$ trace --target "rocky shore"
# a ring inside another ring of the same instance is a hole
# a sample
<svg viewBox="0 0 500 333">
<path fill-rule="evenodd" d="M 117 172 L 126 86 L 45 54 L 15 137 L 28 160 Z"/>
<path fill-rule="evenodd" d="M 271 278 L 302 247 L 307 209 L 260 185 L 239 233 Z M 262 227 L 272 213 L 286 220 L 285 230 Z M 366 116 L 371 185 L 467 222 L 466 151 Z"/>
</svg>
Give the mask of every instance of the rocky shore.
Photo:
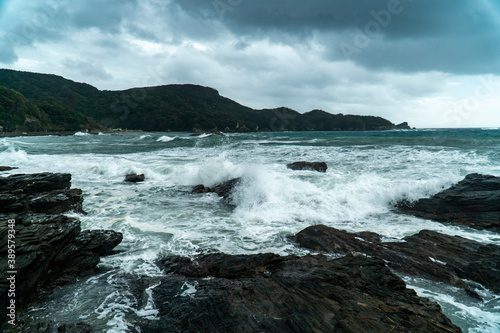
<svg viewBox="0 0 500 333">
<path fill-rule="evenodd" d="M 405 283 L 391 271 L 382 260 L 358 255 L 349 255 L 339 259 L 330 260 L 324 255 L 284 256 L 269 254 L 244 255 L 209 254 L 192 259 L 177 257 L 166 258 L 158 263 L 167 275 L 158 287 L 153 289 L 153 296 L 159 311 L 159 320 L 145 321 L 140 324 L 142 332 L 410 332 L 461 332 L 442 312 L 439 305 L 424 298 L 418 297 L 414 291 L 406 288 Z M 144 299 L 144 290 L 137 296 Z"/>
<path fill-rule="evenodd" d="M 80 220 L 60 214 L 68 212 L 84 213 L 82 208 L 83 198 L 81 189 L 71 189 L 71 175 L 65 174 L 40 173 L 40 174 L 23 174 L 0 177 L 0 248 L 4 258 L 10 253 L 12 261 L 2 260 L 0 264 L 0 273 L 2 277 L 13 277 L 14 284 L 4 278 L 0 282 L 1 330 L 11 328 L 6 320 L 15 319 L 36 296 L 38 291 L 74 281 L 79 275 L 91 273 L 99 262 L 101 256 L 112 254 L 114 249 L 122 240 L 122 234 L 108 230 L 81 230 Z M 7 310 L 13 301 L 15 311 Z M 8 313 L 16 316 L 7 316 Z"/>
<path fill-rule="evenodd" d="M 314 225 L 289 237 L 289 241 L 316 254 L 301 256 L 281 256 L 269 253 L 251 255 L 205 254 L 190 258 L 171 256 L 158 259 L 156 264 L 164 272 L 162 277 L 122 275 L 124 283 L 135 298 L 138 310 L 151 303 L 157 311 L 156 320 L 145 319 L 133 313 L 127 319 L 144 332 L 462 332 L 443 313 L 439 305 L 409 290 L 400 276 L 413 276 L 447 284 L 462 289 L 464 294 L 478 302 L 482 299 L 477 289 L 485 288 L 500 295 L 500 246 L 482 243 L 461 237 L 425 230 L 401 240 L 383 241 L 381 236 L 372 232 L 351 233 L 323 225 Z M 74 281 L 75 277 L 93 272 L 102 255 L 109 255 L 122 238 L 121 234 L 107 230 L 80 230 L 80 221 L 60 214 L 70 211 L 83 213 L 81 190 L 71 189 L 70 174 L 14 175 L 0 179 L 1 250 L 7 254 L 8 225 L 4 221 L 15 220 L 16 238 L 17 301 L 20 309 L 26 306 L 40 288 L 48 288 Z M 415 203 L 401 203 L 397 206 L 404 212 L 441 221 L 476 226 L 471 211 L 481 212 L 480 216 L 492 217 L 498 210 L 492 200 L 498 193 L 496 177 L 472 174 L 458 184 L 428 199 L 422 199 Z M 37 332 L 70 331 L 92 332 L 92 323 L 57 323 L 40 321 L 33 326 Z M 200 184 L 191 190 L 196 193 L 215 193 L 229 201 L 235 186 L 245 186 L 241 179 L 234 179 L 209 188 Z M 0 281 L 3 309 L 7 308 L 8 282 Z M 9 268 L 2 261 L 1 272 L 5 275 Z M 492 219 L 488 226 L 499 222 Z"/>
<path fill-rule="evenodd" d="M 421 199 L 416 202 L 402 202 L 398 204 L 398 208 L 403 212 L 412 215 L 423 218 L 456 225 L 468 226 L 477 229 L 484 229 L 496 232 L 500 232 L 500 177 L 490 176 L 492 175 L 470 174 L 461 181 L 455 185 L 429 198 L 425 198 Z"/>
</svg>

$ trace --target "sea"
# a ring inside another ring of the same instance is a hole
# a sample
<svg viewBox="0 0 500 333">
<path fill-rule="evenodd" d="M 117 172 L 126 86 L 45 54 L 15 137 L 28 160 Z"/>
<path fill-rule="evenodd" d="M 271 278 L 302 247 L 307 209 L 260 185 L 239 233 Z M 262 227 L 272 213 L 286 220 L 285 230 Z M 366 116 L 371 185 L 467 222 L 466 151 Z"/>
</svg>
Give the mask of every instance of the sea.
<svg viewBox="0 0 500 333">
<path fill-rule="evenodd" d="M 157 258 L 171 255 L 192 256 L 209 252 L 222 252 L 230 254 L 252 254 L 270 252 L 282 255 L 310 253 L 291 244 L 288 237 L 311 225 L 323 224 L 351 232 L 370 231 L 381 234 L 384 241 L 396 241 L 425 229 L 468 238 L 482 242 L 500 245 L 500 234 L 444 224 L 397 213 L 394 207 L 398 201 L 429 197 L 463 179 L 469 173 L 479 173 L 500 176 L 500 128 L 477 128 L 473 129 L 429 129 L 355 132 L 308 132 L 230 133 L 223 136 L 207 134 L 192 136 L 187 133 L 119 133 L 92 135 L 81 132 L 71 136 L 10 137 L 0 139 L 0 165 L 20 167 L 5 174 L 50 172 L 72 173 L 72 187 L 83 189 L 85 215 L 69 214 L 82 220 L 82 229 L 110 229 L 124 233 L 123 242 L 116 248 L 120 253 L 100 259 L 100 273 L 42 295 L 37 303 L 29 309 L 28 315 L 33 321 L 42 320 L 60 323 L 83 322 L 91 324 L 95 332 L 139 332 L 131 317 L 157 321 L 158 315 L 152 291 L 156 285 L 149 287 L 147 304 L 140 308 L 122 277 L 125 273 L 158 278 L 163 272 L 154 264 Z M 438 302 L 447 316 L 465 332 L 500 333 L 500 296 L 478 286 L 482 301 L 469 297 L 459 289 L 440 283 L 403 276 L 406 284 L 420 295 Z M 243 181 L 233 194 L 233 207 L 214 194 L 193 194 L 190 189 L 197 184 L 212 185 L 241 176 Z M 327 173 L 288 170 L 286 164 L 297 161 L 325 161 L 328 165 Z M 145 174 L 145 183 L 124 183 L 124 176 L 130 173 Z M 186 286 L 186 292 L 196 292 L 195 286 Z"/>
</svg>

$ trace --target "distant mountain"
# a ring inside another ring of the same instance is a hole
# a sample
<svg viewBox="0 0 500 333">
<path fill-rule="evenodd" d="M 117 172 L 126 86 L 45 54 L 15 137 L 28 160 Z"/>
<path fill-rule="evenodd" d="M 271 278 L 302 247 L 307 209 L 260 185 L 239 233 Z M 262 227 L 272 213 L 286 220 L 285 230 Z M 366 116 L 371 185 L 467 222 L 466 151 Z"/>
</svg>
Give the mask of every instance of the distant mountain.
<svg viewBox="0 0 500 333">
<path fill-rule="evenodd" d="M 264 131 L 293 131 L 388 130 L 396 128 L 409 128 L 407 123 L 396 125 L 381 117 L 334 114 L 319 110 L 311 111 L 303 114 L 285 107 L 273 109 L 254 110 L 222 96 L 213 88 L 187 84 L 137 88 L 121 91 L 101 91 L 90 85 L 76 82 L 54 75 L 42 74 L 0 69 L 0 124 L 4 131 L 40 131 L 63 130 L 72 131 L 88 129 L 122 128 L 149 131 L 205 131 L 214 129 L 229 132 Z"/>
</svg>

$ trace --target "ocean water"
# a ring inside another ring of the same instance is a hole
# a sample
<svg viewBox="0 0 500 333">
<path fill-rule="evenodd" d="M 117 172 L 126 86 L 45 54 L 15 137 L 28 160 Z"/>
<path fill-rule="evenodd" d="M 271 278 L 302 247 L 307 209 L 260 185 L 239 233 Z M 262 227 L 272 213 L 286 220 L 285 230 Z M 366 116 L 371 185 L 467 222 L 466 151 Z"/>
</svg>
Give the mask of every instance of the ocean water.
<svg viewBox="0 0 500 333">
<path fill-rule="evenodd" d="M 131 320 L 132 316 L 153 320 L 159 318 L 152 295 L 155 284 L 150 285 L 148 303 L 139 309 L 129 287 L 121 277 L 124 273 L 148 275 L 154 278 L 162 274 L 153 261 L 160 256 L 173 255 L 191 256 L 210 251 L 219 251 L 232 254 L 247 254 L 272 252 L 284 255 L 309 253 L 287 241 L 287 237 L 311 225 L 320 223 L 348 231 L 374 231 L 391 241 L 427 229 L 500 245 L 500 234 L 448 225 L 398 214 L 394 210 L 394 204 L 403 199 L 414 200 L 432 195 L 464 178 L 467 174 L 475 172 L 500 176 L 500 129 L 437 129 L 377 132 L 296 132 L 229 134 L 225 136 L 207 135 L 192 137 L 185 133 L 129 133 L 90 135 L 0 138 L 0 164 L 20 167 L 8 173 L 62 172 L 71 173 L 73 186 L 83 190 L 86 216 L 76 215 L 87 229 L 110 229 L 124 233 L 124 240 L 118 247 L 121 253 L 102 259 L 100 265 L 108 271 L 54 291 L 29 310 L 29 316 L 59 322 L 84 322 L 92 324 L 96 332 L 138 332 Z M 478 287 L 484 298 L 482 302 L 470 298 L 455 288 L 426 280 L 404 277 L 409 287 L 441 304 L 446 315 L 466 332 L 500 332 L 500 297 Z M 234 194 L 235 209 L 225 204 L 214 194 L 190 194 L 191 187 L 198 184 L 210 185 L 241 176 L 243 181 Z M 308 171 L 293 171 L 286 168 L 287 163 L 301 160 L 326 162 L 330 168 L 325 174 Z M 145 174 L 146 182 L 137 184 L 123 183 L 124 176 L 132 172 Z M 186 285 L 185 295 L 196 291 L 196 286 Z"/>
</svg>

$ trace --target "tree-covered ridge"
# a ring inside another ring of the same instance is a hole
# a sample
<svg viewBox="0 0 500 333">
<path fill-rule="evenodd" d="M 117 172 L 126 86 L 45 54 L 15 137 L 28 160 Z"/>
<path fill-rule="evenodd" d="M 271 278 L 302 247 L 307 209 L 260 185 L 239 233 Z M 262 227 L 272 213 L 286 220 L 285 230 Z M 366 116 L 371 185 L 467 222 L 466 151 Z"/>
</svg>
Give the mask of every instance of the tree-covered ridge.
<svg viewBox="0 0 500 333">
<path fill-rule="evenodd" d="M 191 85 L 170 85 L 130 89 L 123 91 L 101 91 L 87 84 L 79 83 L 54 75 L 32 73 L 0 69 L 0 85 L 10 89 L 0 91 L 0 95 L 6 95 L 0 100 L 3 108 L 0 124 L 6 130 L 42 131 L 47 130 L 73 130 L 105 128 L 123 128 L 150 131 L 190 131 L 218 129 L 224 131 L 303 131 L 360 130 L 384 130 L 396 128 L 394 124 L 380 117 L 331 114 L 318 109 L 304 114 L 284 107 L 274 109 L 254 110 L 222 96 L 213 88 Z M 24 119 L 10 101 L 14 92 L 23 98 L 31 113 L 23 109 Z M 26 113 L 38 119 L 38 123 L 26 121 Z"/>
</svg>

